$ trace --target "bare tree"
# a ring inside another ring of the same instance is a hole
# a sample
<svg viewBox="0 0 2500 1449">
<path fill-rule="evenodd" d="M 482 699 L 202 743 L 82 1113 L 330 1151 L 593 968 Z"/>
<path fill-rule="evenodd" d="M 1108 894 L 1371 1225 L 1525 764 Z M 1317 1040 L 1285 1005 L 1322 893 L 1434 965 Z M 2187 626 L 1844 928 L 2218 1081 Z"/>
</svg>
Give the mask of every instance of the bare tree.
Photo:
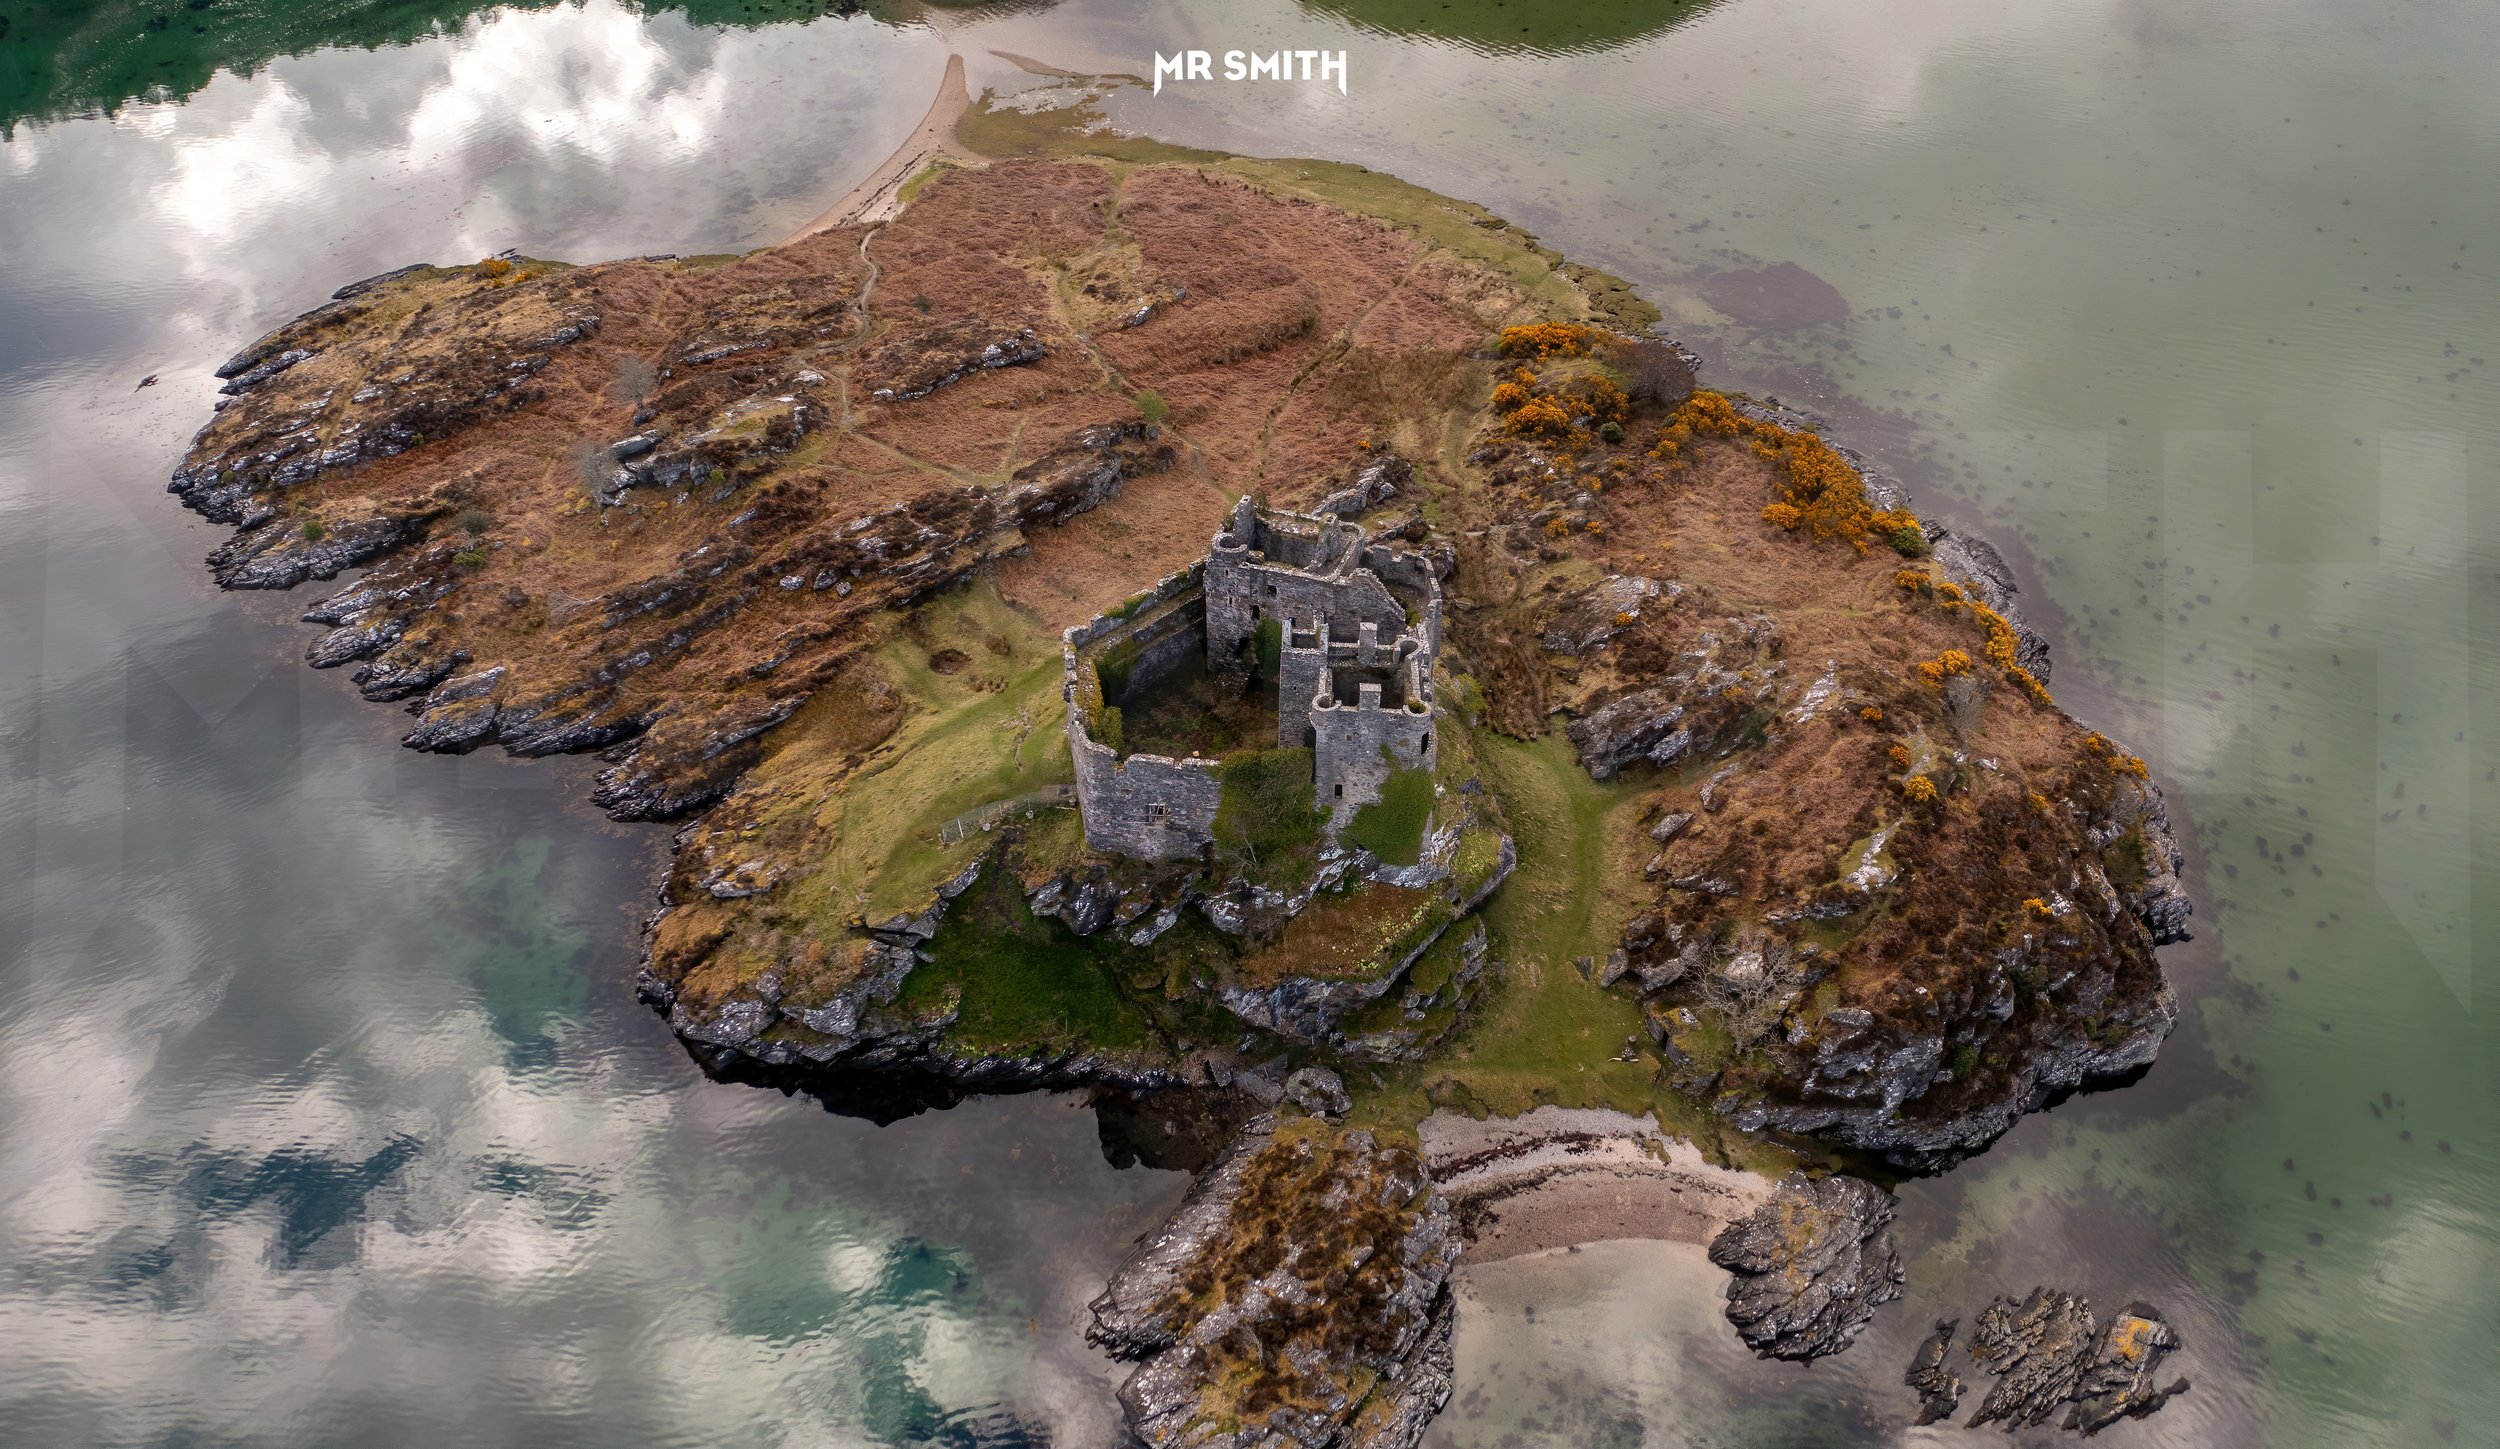
<svg viewBox="0 0 2500 1449">
<path fill-rule="evenodd" d="M 1671 408 L 1679 405 L 1693 394 L 1695 383 L 1694 373 L 1677 349 L 1664 341 L 1641 339 L 1622 344 L 1617 361 L 1627 378 L 1627 392 L 1635 401 L 1654 401 Z"/>
<path fill-rule="evenodd" d="M 1773 1033 L 1788 1007 L 1804 989 L 1806 976 L 1792 946 L 1774 939 L 1745 944 L 1699 984 L 1701 1004 L 1721 1019 L 1737 1051 L 1747 1051 Z"/>
</svg>

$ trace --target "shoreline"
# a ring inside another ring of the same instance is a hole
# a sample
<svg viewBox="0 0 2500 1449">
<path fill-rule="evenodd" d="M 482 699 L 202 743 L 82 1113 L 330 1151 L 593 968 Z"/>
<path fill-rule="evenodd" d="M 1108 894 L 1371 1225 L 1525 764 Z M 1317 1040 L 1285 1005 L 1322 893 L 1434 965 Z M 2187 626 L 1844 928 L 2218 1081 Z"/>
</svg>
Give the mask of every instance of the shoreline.
<svg viewBox="0 0 2500 1449">
<path fill-rule="evenodd" d="M 824 210 L 782 239 L 785 245 L 843 225 L 886 220 L 901 209 L 901 187 L 928 163 L 942 157 L 969 164 L 978 164 L 954 139 L 954 127 L 971 105 L 962 55 L 951 54 L 928 111 L 904 141 L 866 177 Z"/>
<path fill-rule="evenodd" d="M 1653 1120 L 1604 1109 L 1542 1106 L 1514 1118 L 1472 1119 L 1440 1110 L 1417 1126 L 1433 1182 L 1455 1207 L 1469 1267 L 1605 1240 L 1664 1240 L 1706 1246 L 1726 1225 L 1769 1199 L 1776 1184 L 1752 1172 L 1711 1164 L 1694 1145 L 1665 1133 Z"/>
</svg>

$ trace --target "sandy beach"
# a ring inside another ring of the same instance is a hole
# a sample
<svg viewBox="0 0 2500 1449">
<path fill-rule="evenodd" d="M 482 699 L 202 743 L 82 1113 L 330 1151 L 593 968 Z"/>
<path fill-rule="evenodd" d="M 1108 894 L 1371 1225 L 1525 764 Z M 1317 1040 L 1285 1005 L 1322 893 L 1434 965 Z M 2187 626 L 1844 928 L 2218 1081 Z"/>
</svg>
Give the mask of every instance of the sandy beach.
<svg viewBox="0 0 2500 1449">
<path fill-rule="evenodd" d="M 962 56 L 950 55 L 936 94 L 927 113 L 901 145 L 856 186 L 785 239 L 793 241 L 833 227 L 888 219 L 900 208 L 900 188 L 927 165 L 942 156 L 970 164 L 977 163 L 953 141 L 954 126 L 971 104 Z"/>
<path fill-rule="evenodd" d="M 1479 1121 L 1442 1111 L 1418 1126 L 1430 1170 L 1441 1191 L 1452 1199 L 1469 1242 L 1466 1262 L 1480 1264 L 1576 1244 L 1625 1239 L 1650 1239 L 1706 1244 L 1724 1225 L 1766 1199 L 1774 1184 L 1753 1174 L 1712 1165 L 1691 1144 L 1669 1138 L 1650 1120 L 1605 1110 L 1542 1107 L 1516 1118 Z"/>
</svg>

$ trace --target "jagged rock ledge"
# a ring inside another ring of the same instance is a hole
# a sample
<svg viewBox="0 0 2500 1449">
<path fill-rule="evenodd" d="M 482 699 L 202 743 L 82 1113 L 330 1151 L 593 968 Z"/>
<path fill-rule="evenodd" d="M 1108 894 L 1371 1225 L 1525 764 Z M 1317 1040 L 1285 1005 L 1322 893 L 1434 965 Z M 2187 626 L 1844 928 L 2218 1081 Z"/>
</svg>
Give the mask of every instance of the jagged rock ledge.
<svg viewBox="0 0 2500 1449">
<path fill-rule="evenodd" d="M 1093 1305 L 1089 1341 L 1139 1366 L 1117 1390 L 1131 1432 L 1146 1445 L 1222 1449 L 1291 1445 L 1307 1449 L 1410 1449 L 1451 1393 L 1454 1304 L 1447 1280 L 1461 1250 L 1450 1210 L 1414 1149 L 1334 1126 L 1323 1117 L 1288 1113 L 1255 1118 L 1192 1187 L 1178 1211 L 1134 1250 Z"/>
<path fill-rule="evenodd" d="M 1792 1172 L 1756 1209 L 1727 1227 L 1709 1246 L 1711 1262 L 1732 1273 L 1726 1313 L 1746 1343 L 1762 1357 L 1805 1361 L 1842 1351 L 1863 1331 L 1878 1306 L 1899 1297 L 1905 1269 L 1889 1229 L 1897 1206 L 1888 1191 L 1847 1175 L 1812 1179 Z"/>
</svg>

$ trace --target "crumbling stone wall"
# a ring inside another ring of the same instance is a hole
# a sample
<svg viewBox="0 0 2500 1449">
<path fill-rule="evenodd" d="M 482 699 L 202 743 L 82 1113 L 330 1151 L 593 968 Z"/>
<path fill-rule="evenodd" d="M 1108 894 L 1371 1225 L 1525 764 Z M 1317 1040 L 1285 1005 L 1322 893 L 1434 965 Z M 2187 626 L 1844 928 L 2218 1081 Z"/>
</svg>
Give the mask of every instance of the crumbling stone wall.
<svg viewBox="0 0 2500 1449">
<path fill-rule="evenodd" d="M 1407 610 L 1363 563 L 1363 534 L 1358 525 L 1261 512 L 1247 497 L 1237 504 L 1230 525 L 1215 537 L 1205 568 L 1208 656 L 1211 669 L 1222 676 L 1246 679 L 1251 663 L 1251 643 L 1262 620 L 1326 622 L 1333 635 L 1351 641 L 1361 622 L 1376 622 L 1384 636 L 1394 637 L 1408 628 Z M 1308 558 L 1310 569 L 1293 561 Z"/>
<path fill-rule="evenodd" d="M 1203 591 L 1201 565 L 1166 577 L 1118 612 L 1069 629 L 1063 637 L 1063 698 L 1067 701 L 1066 725 L 1080 810 L 1088 847 L 1145 859 L 1185 859 L 1199 855 L 1211 842 L 1220 789 L 1214 760 L 1142 754 L 1123 756 L 1093 736 L 1104 706 L 1095 661 L 1112 650 L 1134 642 L 1142 651 L 1131 675 L 1132 687 L 1175 665 L 1201 638 Z"/>
<path fill-rule="evenodd" d="M 1221 791 L 1215 762 L 1196 757 L 1176 759 L 1154 755 L 1120 755 L 1090 738 L 1072 712 L 1068 732 L 1086 843 L 1091 848 L 1148 860 L 1177 860 L 1198 857 L 1210 844 Z"/>
<path fill-rule="evenodd" d="M 1318 803 L 1339 812 L 1378 801 L 1390 773 L 1397 768 L 1433 768 L 1437 757 L 1435 725 L 1428 687 L 1410 678 L 1407 705 L 1384 705 L 1380 686 L 1365 682 L 1354 700 L 1325 697 L 1311 709 Z"/>
</svg>

